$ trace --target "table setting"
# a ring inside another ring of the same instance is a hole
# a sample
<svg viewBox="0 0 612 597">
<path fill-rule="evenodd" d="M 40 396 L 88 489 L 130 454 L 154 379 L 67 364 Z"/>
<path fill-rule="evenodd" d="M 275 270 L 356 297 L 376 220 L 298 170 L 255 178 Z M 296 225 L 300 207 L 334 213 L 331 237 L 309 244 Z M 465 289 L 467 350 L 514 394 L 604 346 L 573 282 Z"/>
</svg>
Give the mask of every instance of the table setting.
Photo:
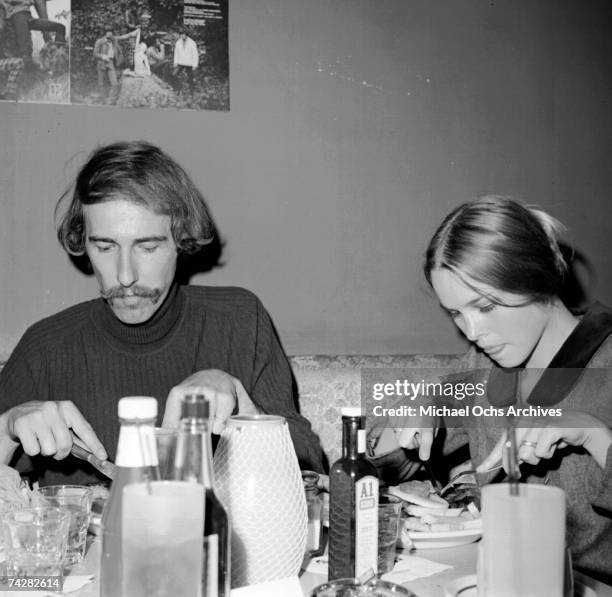
<svg viewBox="0 0 612 597">
<path fill-rule="evenodd" d="M 329 575 L 333 532 L 334 480 L 313 471 L 299 471 L 283 417 L 252 415 L 231 417 L 211 464 L 216 489 L 232 521 L 231 570 L 231 597 L 337 597 L 344 596 L 465 597 L 548 596 L 612 597 L 612 587 L 572 571 L 565 539 L 565 496 L 561 488 L 521 483 L 499 483 L 479 487 L 471 471 L 464 472 L 445 486 L 433 480 L 404 482 L 390 487 L 376 485 L 378 495 L 367 497 L 375 517 L 374 567 L 348 578 Z M 16 595 L 26 589 L 34 596 L 100 597 L 103 554 L 102 516 L 110 496 L 107 487 L 55 486 L 30 488 L 12 468 L 2 465 L 0 469 L 0 508 L 3 547 L 0 564 L 1 592 Z M 190 594 L 202 575 L 201 556 L 204 494 L 201 485 L 176 479 L 173 463 L 187 458 L 178 433 L 151 429 L 145 433 L 164 473 L 158 480 L 127 484 L 123 489 L 122 594 L 128 596 Z M 75 448 L 80 457 L 115 479 L 121 474 L 120 458 L 116 463 L 94 461 L 83 448 Z M 172 560 L 169 554 L 178 539 L 191 538 L 190 548 L 178 544 Z M 141 581 L 145 570 L 150 582 L 155 579 L 156 593 Z M 182 590 L 179 581 L 187 579 L 189 569 L 192 577 Z M 347 416 L 354 424 L 361 415 Z M 199 523 L 191 514 L 200 512 Z"/>
</svg>

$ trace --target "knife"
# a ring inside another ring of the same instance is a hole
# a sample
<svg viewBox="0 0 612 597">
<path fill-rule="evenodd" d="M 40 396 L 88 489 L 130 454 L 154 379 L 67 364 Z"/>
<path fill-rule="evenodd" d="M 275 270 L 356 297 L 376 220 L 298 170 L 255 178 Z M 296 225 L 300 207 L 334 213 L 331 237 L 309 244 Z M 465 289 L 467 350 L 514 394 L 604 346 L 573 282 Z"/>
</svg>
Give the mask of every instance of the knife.
<svg viewBox="0 0 612 597">
<path fill-rule="evenodd" d="M 77 444 L 73 443 L 71 450 L 71 454 L 78 458 L 87 462 L 111 480 L 114 478 L 115 468 L 115 464 L 107 460 L 100 459 L 91 452 Z"/>
</svg>

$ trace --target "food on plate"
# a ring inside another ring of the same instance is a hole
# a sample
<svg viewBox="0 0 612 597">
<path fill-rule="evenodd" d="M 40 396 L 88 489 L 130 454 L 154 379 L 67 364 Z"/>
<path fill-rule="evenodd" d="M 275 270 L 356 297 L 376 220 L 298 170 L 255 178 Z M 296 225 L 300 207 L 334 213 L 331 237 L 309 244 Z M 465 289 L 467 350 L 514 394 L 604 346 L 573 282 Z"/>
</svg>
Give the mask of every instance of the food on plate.
<svg viewBox="0 0 612 597">
<path fill-rule="evenodd" d="M 389 492 L 395 495 L 405 501 L 426 508 L 443 510 L 449 507 L 448 501 L 438 495 L 432 485 L 429 481 L 408 481 L 397 486 L 389 487 Z"/>
<path fill-rule="evenodd" d="M 479 511 L 481 508 L 481 487 L 474 483 L 463 483 L 452 487 L 445 495 L 445 498 L 452 507 L 467 507 L 471 504 L 474 504 Z"/>
<path fill-rule="evenodd" d="M 29 507 L 31 499 L 32 492 L 26 482 L 22 480 L 18 472 L 14 469 L 4 464 L 0 464 L 0 520 L 5 513 L 13 510 L 17 510 Z M 0 523 L 0 550 L 3 546 L 1 522 Z"/>
<path fill-rule="evenodd" d="M 438 494 L 432 484 L 428 481 L 409 481 L 393 487 L 389 487 L 388 491 L 403 500 L 400 538 L 404 547 L 412 547 L 410 536 L 411 532 L 436 533 L 480 529 L 482 525 L 480 510 L 480 488 L 475 484 L 459 485 L 455 487 L 443 497 Z"/>
<path fill-rule="evenodd" d="M 18 472 L 14 469 L 6 465 L 0 464 L 0 515 L 10 510 L 29 507 L 32 493 L 26 482 L 22 480 Z"/>
</svg>

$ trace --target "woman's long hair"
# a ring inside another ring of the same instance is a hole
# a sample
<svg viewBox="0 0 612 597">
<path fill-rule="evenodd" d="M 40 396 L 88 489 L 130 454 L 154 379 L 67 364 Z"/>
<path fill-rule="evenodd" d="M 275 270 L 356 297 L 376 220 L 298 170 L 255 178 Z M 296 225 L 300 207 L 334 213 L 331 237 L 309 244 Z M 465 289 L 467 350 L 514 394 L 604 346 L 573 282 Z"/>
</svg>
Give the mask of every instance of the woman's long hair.
<svg viewBox="0 0 612 597">
<path fill-rule="evenodd" d="M 487 195 L 459 206 L 446 217 L 431 239 L 425 255 L 424 272 L 430 286 L 432 269 L 445 268 L 457 274 L 464 282 L 472 280 L 501 291 L 525 296 L 531 302 L 546 302 L 559 295 L 568 268 L 559 248 L 559 239 L 564 229 L 558 221 L 543 211 L 528 207 L 511 198 L 494 195 Z"/>
</svg>

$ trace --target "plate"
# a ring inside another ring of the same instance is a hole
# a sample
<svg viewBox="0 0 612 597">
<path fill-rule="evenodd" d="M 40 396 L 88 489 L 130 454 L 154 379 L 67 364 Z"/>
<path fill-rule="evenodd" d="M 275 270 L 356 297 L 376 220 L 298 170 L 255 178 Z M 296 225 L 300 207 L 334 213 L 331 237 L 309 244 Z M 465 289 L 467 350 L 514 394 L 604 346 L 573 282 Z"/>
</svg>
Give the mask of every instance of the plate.
<svg viewBox="0 0 612 597">
<path fill-rule="evenodd" d="M 414 531 L 404 531 L 416 549 L 434 549 L 452 547 L 471 543 L 476 541 L 482 537 L 482 529 L 465 529 L 463 530 L 436 532 Z"/>
<path fill-rule="evenodd" d="M 477 579 L 476 575 L 469 575 L 456 579 L 444 587 L 444 597 L 477 597 Z M 574 597 L 597 597 L 597 593 L 591 588 L 586 585 L 576 578 L 574 581 Z"/>
</svg>

